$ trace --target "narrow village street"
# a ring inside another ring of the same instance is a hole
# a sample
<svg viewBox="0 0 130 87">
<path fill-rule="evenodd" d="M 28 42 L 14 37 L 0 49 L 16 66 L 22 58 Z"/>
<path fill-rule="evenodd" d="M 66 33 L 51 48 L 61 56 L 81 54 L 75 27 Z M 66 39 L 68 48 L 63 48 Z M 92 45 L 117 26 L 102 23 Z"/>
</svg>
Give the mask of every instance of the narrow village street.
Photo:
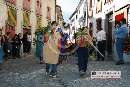
<svg viewBox="0 0 130 87">
<path fill-rule="evenodd" d="M 130 0 L 0 0 L 0 87 L 130 87 Z M 59 64 L 59 60 L 66 59 L 62 64 Z M 97 78 L 92 78 L 92 76 L 97 76 Z M 99 74 L 102 76 L 98 77 L 98 75 Z"/>
<path fill-rule="evenodd" d="M 88 66 L 88 75 L 85 77 L 87 78 L 81 78 L 79 77 L 78 68 L 76 64 L 72 62 L 75 57 L 69 58 L 72 60 L 67 62 L 69 63 L 65 63 L 58 66 L 58 77 L 56 78 L 50 78 L 46 76 L 45 71 L 45 65 L 43 64 L 39 64 L 35 57 L 31 55 L 28 55 L 28 56 L 24 58 L 14 59 L 10 59 L 8 63 L 3 65 L 3 69 L 4 70 L 0 71 L 0 87 L 130 87 L 130 64 L 128 63 L 125 64 L 120 66 L 116 66 L 114 62 L 110 61 L 99 61 L 101 62 L 93 61 L 89 61 Z M 123 78 L 117 79 L 91 79 L 90 74 L 91 71 L 110 71 L 108 70 L 117 71 L 121 71 L 121 77 Z"/>
</svg>

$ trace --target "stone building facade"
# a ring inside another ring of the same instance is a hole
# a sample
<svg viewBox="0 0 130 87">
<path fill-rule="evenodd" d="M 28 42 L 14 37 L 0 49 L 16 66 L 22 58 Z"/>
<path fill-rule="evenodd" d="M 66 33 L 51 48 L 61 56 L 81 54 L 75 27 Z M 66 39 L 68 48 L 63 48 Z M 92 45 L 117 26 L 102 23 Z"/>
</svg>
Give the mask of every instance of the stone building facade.
<svg viewBox="0 0 130 87">
<path fill-rule="evenodd" d="M 0 23 L 1 21 L 0 26 L 1 30 L 3 33 L 4 34 L 8 32 L 10 32 L 12 37 L 15 34 L 22 33 L 22 34 L 26 32 L 30 32 L 33 38 L 35 36 L 34 34 L 36 29 L 40 27 L 44 27 L 45 26 L 51 21 L 55 21 L 56 17 L 56 0 L 0 0 L 0 8 L 1 6 L 0 11 L 1 12 L 0 19 Z"/>
</svg>

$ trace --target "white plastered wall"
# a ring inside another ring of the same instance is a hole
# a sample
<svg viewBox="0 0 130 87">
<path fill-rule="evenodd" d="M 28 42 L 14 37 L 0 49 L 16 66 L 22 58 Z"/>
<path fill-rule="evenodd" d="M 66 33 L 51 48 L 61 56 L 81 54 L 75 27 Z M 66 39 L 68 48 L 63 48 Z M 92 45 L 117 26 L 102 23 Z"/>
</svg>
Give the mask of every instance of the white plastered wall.
<svg viewBox="0 0 130 87">
<path fill-rule="evenodd" d="M 32 40 L 35 36 L 35 33 L 34 35 L 36 28 L 36 17 L 35 8 L 36 0 L 32 0 L 31 7 L 30 20 L 31 28 Z"/>
<path fill-rule="evenodd" d="M 22 11 L 23 5 L 23 0 L 17 0 L 16 2 L 17 14 L 17 18 L 16 31 L 15 29 L 16 33 L 16 34 L 21 33 L 23 33 L 22 25 L 23 21 L 23 9 Z"/>
<path fill-rule="evenodd" d="M 47 1 L 49 0 L 41 0 L 42 4 L 42 25 L 43 27 L 47 25 Z"/>
<path fill-rule="evenodd" d="M 3 1 L 5 0 L 0 0 L 0 14 L 1 12 L 0 17 L 0 28 L 4 29 L 5 27 L 5 23 L 8 17 L 7 14 L 7 7 L 5 2 Z M 2 32 L 4 35 L 4 30 Z"/>
</svg>

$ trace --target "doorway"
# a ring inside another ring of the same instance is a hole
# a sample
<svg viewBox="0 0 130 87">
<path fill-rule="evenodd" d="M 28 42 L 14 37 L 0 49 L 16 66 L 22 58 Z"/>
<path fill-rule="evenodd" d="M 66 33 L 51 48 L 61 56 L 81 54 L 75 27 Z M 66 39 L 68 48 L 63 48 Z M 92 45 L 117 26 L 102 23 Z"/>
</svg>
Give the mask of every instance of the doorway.
<svg viewBox="0 0 130 87">
<path fill-rule="evenodd" d="M 107 59 L 109 60 L 113 60 L 113 40 L 112 36 L 113 38 L 112 34 L 114 34 L 112 32 L 114 20 L 113 22 L 113 12 L 110 12 L 110 13 L 106 15 L 106 25 L 108 25 L 104 28 L 106 28 L 106 49 Z"/>
</svg>

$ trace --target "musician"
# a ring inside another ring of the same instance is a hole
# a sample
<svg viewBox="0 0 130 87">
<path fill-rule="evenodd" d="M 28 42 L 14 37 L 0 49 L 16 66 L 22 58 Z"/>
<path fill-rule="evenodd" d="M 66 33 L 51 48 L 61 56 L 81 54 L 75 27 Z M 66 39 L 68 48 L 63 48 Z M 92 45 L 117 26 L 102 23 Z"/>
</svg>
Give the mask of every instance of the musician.
<svg viewBox="0 0 130 87">
<path fill-rule="evenodd" d="M 87 27 L 83 27 L 85 28 L 81 28 L 83 29 L 77 33 L 76 42 L 79 47 L 77 50 L 78 62 L 78 64 L 80 76 L 84 76 L 86 74 L 88 61 L 89 54 L 88 53 L 89 41 L 91 43 L 92 38 L 91 40 L 90 38 L 89 31 Z"/>
<path fill-rule="evenodd" d="M 101 28 L 100 27 L 97 31 L 96 36 L 98 49 L 105 57 L 105 53 L 106 43 L 106 32 Z M 100 54 L 98 52 L 97 57 L 97 61 L 102 60 L 100 61 L 104 61 L 105 58 Z"/>
</svg>

